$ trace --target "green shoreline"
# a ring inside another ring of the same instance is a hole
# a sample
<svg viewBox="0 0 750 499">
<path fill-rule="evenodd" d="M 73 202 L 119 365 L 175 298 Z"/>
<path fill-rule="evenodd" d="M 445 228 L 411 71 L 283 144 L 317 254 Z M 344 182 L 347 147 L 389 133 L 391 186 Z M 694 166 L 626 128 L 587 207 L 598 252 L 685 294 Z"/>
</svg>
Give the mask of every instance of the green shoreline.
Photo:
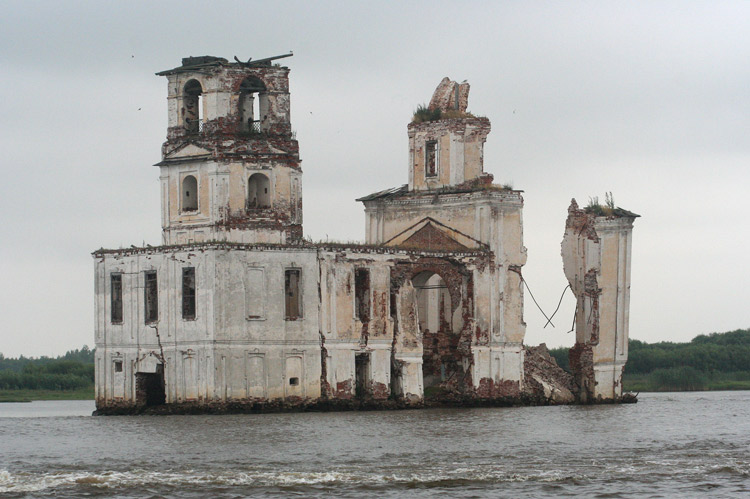
<svg viewBox="0 0 750 499">
<path fill-rule="evenodd" d="M 94 400 L 94 386 L 72 390 L 35 390 L 31 389 L 9 390 L 0 390 L 0 403 L 7 402 L 24 402 L 54 400 Z"/>
<path fill-rule="evenodd" d="M 715 373 L 709 374 L 698 371 L 698 378 L 692 383 L 686 383 L 680 384 L 679 380 L 673 380 L 669 383 L 660 382 L 652 373 L 642 374 L 630 374 L 626 372 L 623 378 L 623 387 L 625 391 L 634 392 L 670 392 L 693 391 L 727 391 L 750 390 L 750 373 L 745 372 L 727 373 Z"/>
</svg>

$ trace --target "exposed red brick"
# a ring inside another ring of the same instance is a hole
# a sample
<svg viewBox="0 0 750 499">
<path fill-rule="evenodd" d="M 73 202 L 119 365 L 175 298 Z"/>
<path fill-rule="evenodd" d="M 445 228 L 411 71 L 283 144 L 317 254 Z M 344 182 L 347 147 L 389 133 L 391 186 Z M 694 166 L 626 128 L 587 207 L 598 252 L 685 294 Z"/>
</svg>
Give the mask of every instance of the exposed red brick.
<svg viewBox="0 0 750 499">
<path fill-rule="evenodd" d="M 479 386 L 478 386 L 475 391 L 477 397 L 482 398 L 491 398 L 514 397 L 520 396 L 520 384 L 518 381 L 504 380 L 497 382 L 490 378 L 480 378 Z"/>
</svg>

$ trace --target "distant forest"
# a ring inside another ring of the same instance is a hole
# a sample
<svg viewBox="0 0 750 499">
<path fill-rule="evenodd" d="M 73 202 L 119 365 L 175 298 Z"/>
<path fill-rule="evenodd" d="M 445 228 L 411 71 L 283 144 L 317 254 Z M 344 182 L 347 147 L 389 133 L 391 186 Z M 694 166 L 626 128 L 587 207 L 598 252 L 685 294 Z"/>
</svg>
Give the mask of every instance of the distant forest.
<svg viewBox="0 0 750 499">
<path fill-rule="evenodd" d="M 0 390 L 72 390 L 94 386 L 94 351 L 85 345 L 80 349 L 72 350 L 63 355 L 56 358 L 47 357 L 29 358 L 22 356 L 18 358 L 7 358 L 0 352 Z"/>
<path fill-rule="evenodd" d="M 632 338 L 629 342 L 629 356 L 623 381 L 625 391 L 673 391 L 698 390 L 750 389 L 750 329 L 740 329 L 734 331 L 701 335 L 686 343 L 661 342 L 649 344 Z M 94 371 L 94 350 L 84 346 L 56 358 L 47 357 L 33 358 L 6 358 L 0 352 L 0 390 L 47 390 L 62 391 L 86 389 L 90 388 L 93 397 Z M 569 371 L 568 348 L 561 347 L 549 350 L 551 354 L 562 368 Z"/>
<path fill-rule="evenodd" d="M 623 381 L 625 390 L 638 391 L 670 391 L 722 389 L 750 389 L 750 329 L 739 329 L 734 331 L 699 335 L 689 342 L 685 343 L 662 342 L 649 344 L 632 338 L 629 342 L 629 352 Z M 569 372 L 568 349 L 563 347 L 550 350 L 551 354 L 562 368 Z"/>
</svg>

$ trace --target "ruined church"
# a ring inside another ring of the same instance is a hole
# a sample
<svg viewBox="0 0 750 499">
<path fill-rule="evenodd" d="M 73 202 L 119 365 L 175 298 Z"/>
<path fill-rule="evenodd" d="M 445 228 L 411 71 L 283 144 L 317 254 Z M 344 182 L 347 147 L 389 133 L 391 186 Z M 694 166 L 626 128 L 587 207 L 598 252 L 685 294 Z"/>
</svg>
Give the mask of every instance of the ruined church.
<svg viewBox="0 0 750 499">
<path fill-rule="evenodd" d="M 570 204 L 562 248 L 564 270 L 577 300 L 575 345 L 570 354 L 572 376 L 558 368 L 543 348 L 525 347 L 523 272 L 527 252 L 523 244 L 522 191 L 494 184 L 492 175 L 484 171 L 483 150 L 491 120 L 467 112 L 469 84 L 443 79 L 427 107 L 418 111 L 408 126 L 408 184 L 360 197 L 367 217 L 363 244 L 313 243 L 303 238 L 302 173 L 298 144 L 290 122 L 289 69 L 271 58 L 245 62 L 207 56 L 183 58 L 181 66 L 157 73 L 168 81 L 168 129 L 160 163 L 162 245 L 94 251 L 95 277 L 96 406 L 100 414 L 166 406 L 176 410 L 264 410 L 325 407 L 392 407 L 458 403 L 558 403 L 618 400 L 622 395 L 621 376 L 627 357 L 631 235 L 635 214 L 618 208 L 597 211 Z"/>
</svg>

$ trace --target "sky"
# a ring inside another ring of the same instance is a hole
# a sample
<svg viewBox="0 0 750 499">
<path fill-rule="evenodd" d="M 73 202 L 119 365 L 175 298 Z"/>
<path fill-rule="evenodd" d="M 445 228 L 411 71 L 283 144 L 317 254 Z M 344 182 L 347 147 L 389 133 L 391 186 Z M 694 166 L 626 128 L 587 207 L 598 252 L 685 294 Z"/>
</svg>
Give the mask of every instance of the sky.
<svg viewBox="0 0 750 499">
<path fill-rule="evenodd" d="M 153 74 L 180 65 L 182 56 L 210 55 L 245 60 L 295 52 L 282 62 L 290 68 L 292 127 L 297 131 L 303 170 L 304 233 L 314 239 L 364 240 L 364 212 L 355 198 L 407 182 L 407 125 L 416 106 L 427 103 L 442 77 L 470 82 L 469 111 L 489 118 L 493 126 L 485 147 L 485 172 L 524 191 L 524 242 L 529 254 L 523 273 L 537 301 L 549 316 L 566 285 L 559 247 L 571 197 L 581 204 L 612 191 L 616 205 L 639 214 L 633 231 L 630 336 L 643 341 L 688 341 L 696 335 L 750 327 L 750 1 L 559 2 L 456 1 L 364 2 L 209 2 L 3 1 L 0 28 L 0 174 L 0 351 L 6 356 L 54 356 L 94 342 L 93 250 L 161 242 L 158 163 L 167 125 L 166 79 Z M 551 328 L 526 294 L 527 345 L 572 346 L 573 295 L 567 292 Z"/>
</svg>

